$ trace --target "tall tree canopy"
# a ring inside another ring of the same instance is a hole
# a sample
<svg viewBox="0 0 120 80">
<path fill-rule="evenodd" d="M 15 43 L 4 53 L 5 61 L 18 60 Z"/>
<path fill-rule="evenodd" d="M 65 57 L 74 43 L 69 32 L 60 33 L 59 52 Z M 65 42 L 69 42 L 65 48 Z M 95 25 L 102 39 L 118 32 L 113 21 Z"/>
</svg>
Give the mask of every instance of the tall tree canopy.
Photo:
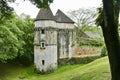
<svg viewBox="0 0 120 80">
<path fill-rule="evenodd" d="M 7 0 L 0 0 L 0 23 L 3 23 L 3 19 L 8 18 L 11 16 L 13 9 L 13 8 L 8 5 L 9 0 L 7 3 Z"/>
<path fill-rule="evenodd" d="M 52 1 L 54 0 L 30 0 L 31 2 L 39 8 L 44 7 L 45 8 L 49 8 L 50 3 L 54 2 Z"/>
<path fill-rule="evenodd" d="M 12 15 L 10 19 L 8 20 L 9 19 L 4 19 L 3 23 L 0 24 L 0 46 L 3 46 L 1 47 L 0 48 L 0 61 L 5 62 L 8 60 L 15 59 L 15 58 L 20 62 L 23 64 L 29 64 L 27 63 L 34 61 L 32 60 L 33 58 L 33 31 L 34 23 L 33 19 L 30 19 L 30 17 L 25 15 L 23 15 L 20 17 L 13 13 L 10 15 Z"/>
</svg>

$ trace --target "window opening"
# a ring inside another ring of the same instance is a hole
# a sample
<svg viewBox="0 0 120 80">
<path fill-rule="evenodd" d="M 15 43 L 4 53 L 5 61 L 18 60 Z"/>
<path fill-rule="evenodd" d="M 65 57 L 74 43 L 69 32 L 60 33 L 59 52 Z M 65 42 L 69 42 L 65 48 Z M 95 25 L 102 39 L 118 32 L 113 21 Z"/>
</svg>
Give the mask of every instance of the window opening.
<svg viewBox="0 0 120 80">
<path fill-rule="evenodd" d="M 42 65 L 45 65 L 45 60 L 42 60 Z"/>
<path fill-rule="evenodd" d="M 41 31 L 41 34 L 45 34 L 45 30 L 43 28 Z"/>
<path fill-rule="evenodd" d="M 45 43 L 43 41 L 41 44 L 42 49 L 43 48 L 45 47 Z"/>
</svg>

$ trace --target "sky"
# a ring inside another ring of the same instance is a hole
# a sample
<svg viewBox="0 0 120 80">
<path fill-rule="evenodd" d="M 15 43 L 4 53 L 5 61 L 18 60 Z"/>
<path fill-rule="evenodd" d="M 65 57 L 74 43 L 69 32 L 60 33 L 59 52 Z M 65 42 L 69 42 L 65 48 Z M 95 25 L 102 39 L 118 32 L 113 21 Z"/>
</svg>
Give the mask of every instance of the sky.
<svg viewBox="0 0 120 80">
<path fill-rule="evenodd" d="M 66 12 L 70 10 L 76 10 L 80 8 L 94 8 L 92 7 L 96 8 L 101 6 L 102 2 L 102 0 L 54 0 L 52 4 L 51 3 L 50 7 L 54 15 L 58 9 L 63 10 L 61 11 Z M 12 6 L 14 8 L 15 12 L 19 15 L 23 13 L 29 15 L 33 18 L 35 18 L 38 13 L 39 9 L 34 5 L 29 2 L 29 0 L 23 1 L 25 0 L 16 0 L 16 2 L 9 5 Z"/>
</svg>

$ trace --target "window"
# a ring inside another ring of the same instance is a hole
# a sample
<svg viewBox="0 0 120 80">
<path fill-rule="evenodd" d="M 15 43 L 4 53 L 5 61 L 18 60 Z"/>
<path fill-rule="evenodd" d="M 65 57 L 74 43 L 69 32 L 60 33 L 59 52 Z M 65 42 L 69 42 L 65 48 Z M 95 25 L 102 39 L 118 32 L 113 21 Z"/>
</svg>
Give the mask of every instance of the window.
<svg viewBox="0 0 120 80">
<path fill-rule="evenodd" d="M 43 49 L 45 49 L 45 42 L 41 42 L 40 44 L 40 48 Z"/>
<path fill-rule="evenodd" d="M 44 48 L 45 47 L 45 43 L 43 42 L 41 42 L 41 47 Z"/>
<path fill-rule="evenodd" d="M 45 30 L 43 28 L 41 31 L 41 34 L 45 34 Z"/>
<path fill-rule="evenodd" d="M 46 64 L 45 63 L 45 60 L 42 60 L 42 65 Z"/>
</svg>

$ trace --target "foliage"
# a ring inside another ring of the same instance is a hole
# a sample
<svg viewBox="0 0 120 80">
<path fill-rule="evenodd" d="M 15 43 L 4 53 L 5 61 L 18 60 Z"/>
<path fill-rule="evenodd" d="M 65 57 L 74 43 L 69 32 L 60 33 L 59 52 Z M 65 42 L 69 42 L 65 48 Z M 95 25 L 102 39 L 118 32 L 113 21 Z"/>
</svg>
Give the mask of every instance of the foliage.
<svg viewBox="0 0 120 80">
<path fill-rule="evenodd" d="M 32 61 L 33 64 L 33 49 L 34 49 L 33 45 L 34 33 L 33 35 L 34 30 L 33 32 L 34 23 L 33 18 L 32 20 L 29 16 L 25 15 L 21 15 L 22 17 L 23 18 L 19 18 L 17 22 L 16 20 L 16 23 L 20 29 L 21 30 L 25 33 L 23 34 L 22 38 L 25 42 L 25 44 L 23 46 L 24 49 L 23 50 L 24 54 L 17 57 L 18 61 L 22 63 L 24 65 L 30 65 Z"/>
<path fill-rule="evenodd" d="M 60 59 L 59 62 L 59 66 L 68 65 L 81 64 L 86 64 L 91 62 L 101 57 L 99 56 L 88 56 L 86 57 L 74 57 L 70 59 L 66 58 L 64 59 Z"/>
<path fill-rule="evenodd" d="M 0 48 L 0 61 L 5 62 L 10 59 L 12 59 L 16 58 L 16 60 L 17 60 L 22 63 L 22 64 L 27 65 L 32 62 L 33 62 L 33 25 L 34 27 L 33 22 L 33 21 L 29 16 L 25 16 L 24 14 L 24 18 L 21 18 L 15 15 L 15 13 L 13 13 L 13 8 L 8 5 L 8 3 L 13 2 L 13 3 L 17 0 L 0 0 L 0 29 L 1 27 L 0 32 L 0 44 L 1 42 L 0 46 L 3 46 L 1 47 Z M 49 8 L 49 4 L 52 3 L 53 0 L 29 0 L 38 7 L 40 8 L 44 7 L 42 8 Z"/>
<path fill-rule="evenodd" d="M 87 26 L 83 27 L 80 29 L 85 32 L 86 31 L 92 31 L 90 32 L 96 33 L 102 36 L 102 32 L 101 28 L 96 27 L 92 27 L 91 25 L 91 27 Z"/>
<path fill-rule="evenodd" d="M 0 26 L 0 46 L 3 46 L 1 47 L 0 48 L 0 61 L 5 62 L 8 60 L 18 58 L 16 59 L 20 62 L 24 61 L 22 62 L 26 62 L 25 64 L 32 62 L 33 62 L 33 25 L 34 27 L 33 22 L 33 20 L 29 18 L 31 17 L 25 16 L 23 17 L 25 18 L 21 18 L 17 16 L 17 15 L 13 13 L 12 15 L 11 13 L 11 18 L 8 19 L 4 19 L 4 23 L 1 23 Z"/>
<path fill-rule="evenodd" d="M 76 42 L 79 43 L 81 37 L 82 38 L 83 37 L 88 38 L 88 37 L 80 28 L 76 27 L 75 29 L 76 33 Z"/>
<path fill-rule="evenodd" d="M 104 43 L 102 39 L 98 38 L 92 38 L 94 39 L 88 38 L 80 38 L 79 41 L 79 45 L 82 46 L 86 45 L 90 46 L 94 46 L 98 47 L 103 45 Z"/>
<path fill-rule="evenodd" d="M 101 57 L 107 56 L 107 50 L 105 46 L 104 45 L 101 49 Z"/>
<path fill-rule="evenodd" d="M 104 19 L 103 14 L 103 9 L 101 8 L 96 9 L 98 10 L 98 16 L 95 21 L 97 21 L 94 23 L 98 26 L 102 25 L 103 19 Z"/>
<path fill-rule="evenodd" d="M 97 34 L 101 36 L 102 36 L 102 33 L 100 28 L 96 27 L 90 27 L 86 26 L 82 28 L 76 28 L 76 41 L 80 46 L 84 45 L 93 46 L 97 46 L 95 47 L 99 46 L 98 47 L 103 45 L 104 43 L 102 37 L 100 38 L 91 38 L 84 32 L 88 32 L 87 31 L 94 33 L 93 34 L 95 33 L 97 36 Z"/>
<path fill-rule="evenodd" d="M 54 0 L 30 0 L 31 2 L 39 8 L 43 8 L 41 7 L 45 8 L 49 8 L 50 3 L 54 2 L 52 1 Z"/>
<path fill-rule="evenodd" d="M 73 58 L 69 61 L 73 64 L 86 64 L 91 62 L 101 57 L 99 56 L 89 56 L 85 57 L 79 57 Z"/>
<path fill-rule="evenodd" d="M 4 61 L 8 59 L 12 59 L 16 57 L 18 53 L 18 49 L 20 46 L 20 44 L 17 38 L 18 37 L 14 37 L 16 36 L 9 30 L 10 29 L 3 25 L 0 25 L 0 47 L 1 45 L 0 50 L 0 61 Z"/>
<path fill-rule="evenodd" d="M 13 9 L 13 8 L 8 5 L 7 0 L 0 0 L 0 23 L 3 23 L 4 18 L 9 19 L 11 16 Z M 9 0 L 9 1 L 10 1 L 11 0 Z"/>
<path fill-rule="evenodd" d="M 0 54 L 1 58 L 0 56 L 0 61 L 5 62 L 9 59 L 15 59 L 13 58 L 17 57 L 17 56 L 20 51 L 20 54 L 23 54 L 22 50 L 19 49 L 22 49 L 22 46 L 24 43 L 23 39 L 22 41 L 21 39 L 23 32 L 18 28 L 14 22 L 15 14 L 11 14 L 11 17 L 10 15 L 9 19 L 4 18 L 4 23 L 1 23 L 0 26 L 1 27 L 0 32 L 1 36 L 0 37 L 0 43 L 1 41 L 0 45 L 3 47 L 0 47 Z"/>
</svg>

